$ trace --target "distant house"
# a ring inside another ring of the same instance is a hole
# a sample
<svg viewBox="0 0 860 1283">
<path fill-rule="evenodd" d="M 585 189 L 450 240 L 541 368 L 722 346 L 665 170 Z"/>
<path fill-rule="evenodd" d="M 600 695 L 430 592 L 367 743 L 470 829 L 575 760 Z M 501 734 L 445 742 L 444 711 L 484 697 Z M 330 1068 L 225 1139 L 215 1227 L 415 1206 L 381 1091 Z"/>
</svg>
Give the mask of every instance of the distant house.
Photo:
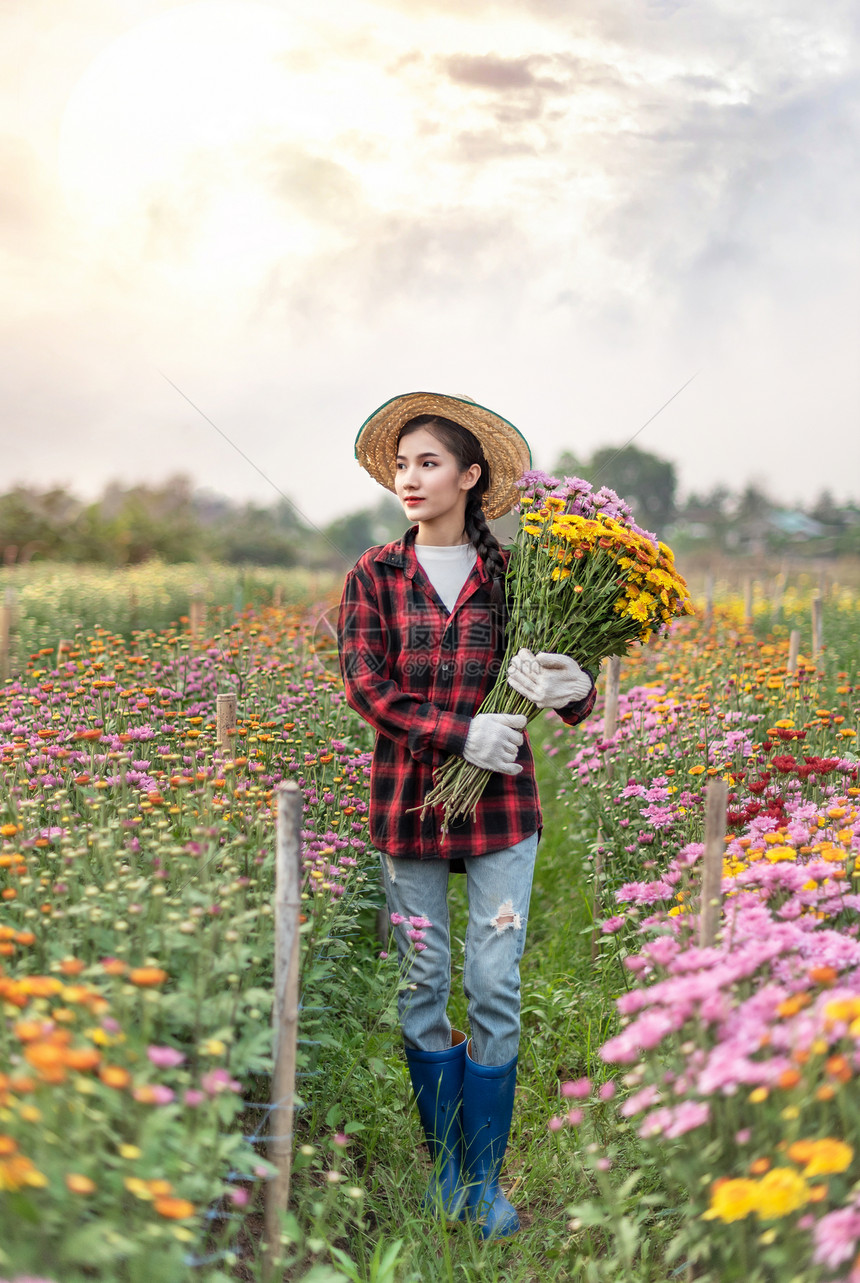
<svg viewBox="0 0 860 1283">
<path fill-rule="evenodd" d="M 783 534 L 792 538 L 807 538 L 819 536 L 827 533 L 827 529 L 822 523 L 800 511 L 796 510 L 774 509 L 767 515 L 771 527 Z"/>
</svg>

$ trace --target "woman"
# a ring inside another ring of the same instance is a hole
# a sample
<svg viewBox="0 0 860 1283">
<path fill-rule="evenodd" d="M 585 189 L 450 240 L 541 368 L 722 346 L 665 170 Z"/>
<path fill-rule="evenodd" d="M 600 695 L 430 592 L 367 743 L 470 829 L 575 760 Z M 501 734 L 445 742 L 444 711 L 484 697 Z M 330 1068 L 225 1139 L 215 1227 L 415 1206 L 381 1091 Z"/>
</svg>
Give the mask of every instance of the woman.
<svg viewBox="0 0 860 1283">
<path fill-rule="evenodd" d="M 356 438 L 355 455 L 371 476 L 398 496 L 408 517 L 417 523 L 398 541 L 366 551 L 346 578 L 339 617 L 340 660 L 348 702 L 377 732 L 371 773 L 370 840 L 381 853 L 384 888 L 408 982 L 398 1003 L 406 1057 L 434 1168 L 426 1202 L 449 1217 L 480 1220 L 484 1238 L 509 1236 L 520 1228 L 517 1214 L 500 1189 L 498 1180 L 511 1125 L 520 1027 L 520 967 L 541 817 L 532 757 L 522 716 L 475 713 L 496 679 L 505 653 L 503 582 L 507 558 L 486 523 L 510 509 L 516 500 L 515 482 L 531 463 L 529 447 L 514 425 L 468 399 L 419 392 L 393 398 L 367 419 Z M 589 714 L 595 699 L 593 678 L 567 656 L 519 652 L 506 675 L 514 689 L 573 725 Z M 473 817 L 442 834 L 440 812 L 421 809 L 435 768 L 453 753 L 493 773 Z M 469 906 L 464 971 L 471 1039 L 451 1027 L 445 1012 L 451 984 L 447 884 L 450 871 L 466 872 Z M 409 936 L 410 919 L 430 921 L 417 950 Z"/>
</svg>

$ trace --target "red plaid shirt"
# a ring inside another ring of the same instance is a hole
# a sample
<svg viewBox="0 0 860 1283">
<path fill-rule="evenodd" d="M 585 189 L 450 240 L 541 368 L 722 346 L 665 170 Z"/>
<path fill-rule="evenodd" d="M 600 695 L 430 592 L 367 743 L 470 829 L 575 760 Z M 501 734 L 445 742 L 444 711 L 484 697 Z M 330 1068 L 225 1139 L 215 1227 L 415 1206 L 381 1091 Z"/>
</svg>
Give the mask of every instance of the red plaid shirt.
<svg viewBox="0 0 860 1283">
<path fill-rule="evenodd" d="M 372 764 L 369 813 L 371 842 L 379 850 L 393 857 L 452 858 L 483 855 L 505 849 L 540 829 L 542 820 L 531 750 L 527 735 L 517 757 L 524 770 L 517 776 L 493 773 L 479 802 L 475 816 L 450 827 L 444 842 L 441 833 L 441 807 L 428 811 L 422 821 L 419 808 L 433 784 L 432 771 L 450 755 L 462 755 L 472 717 L 495 682 L 505 654 L 504 632 L 490 594 L 491 580 L 479 556 L 450 615 L 417 560 L 413 546 L 418 527 L 413 527 L 398 541 L 366 551 L 346 577 L 338 621 L 339 654 L 347 701 L 377 732 Z M 590 713 L 597 695 L 593 686 L 587 698 L 556 710 L 566 723 L 574 725 Z"/>
</svg>

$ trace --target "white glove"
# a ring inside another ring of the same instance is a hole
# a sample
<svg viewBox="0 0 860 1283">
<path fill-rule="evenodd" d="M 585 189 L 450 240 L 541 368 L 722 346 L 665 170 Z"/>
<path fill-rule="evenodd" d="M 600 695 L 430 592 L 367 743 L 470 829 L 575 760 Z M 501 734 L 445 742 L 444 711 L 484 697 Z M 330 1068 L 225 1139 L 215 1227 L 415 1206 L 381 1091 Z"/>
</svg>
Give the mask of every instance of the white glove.
<svg viewBox="0 0 860 1283">
<path fill-rule="evenodd" d="M 524 768 L 515 761 L 518 749 L 523 743 L 523 731 L 527 724 L 527 718 L 523 715 L 501 713 L 497 714 L 478 714 L 471 721 L 462 756 L 471 763 L 483 769 L 515 776 Z"/>
<path fill-rule="evenodd" d="M 542 652 L 536 655 L 526 648 L 521 648 L 510 663 L 507 674 L 508 684 L 516 691 L 530 700 L 539 708 L 560 708 L 572 702 L 584 699 L 591 692 L 592 680 L 571 657 L 560 654 Z"/>
</svg>

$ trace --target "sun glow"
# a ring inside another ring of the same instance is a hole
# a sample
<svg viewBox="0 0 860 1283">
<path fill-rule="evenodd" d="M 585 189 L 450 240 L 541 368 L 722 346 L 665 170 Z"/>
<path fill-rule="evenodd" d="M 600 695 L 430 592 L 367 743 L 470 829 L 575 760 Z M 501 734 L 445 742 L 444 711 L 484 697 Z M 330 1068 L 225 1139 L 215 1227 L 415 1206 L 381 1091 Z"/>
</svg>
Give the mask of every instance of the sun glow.
<svg viewBox="0 0 860 1283">
<path fill-rule="evenodd" d="M 323 68 L 302 65 L 295 50 L 307 35 L 307 20 L 267 5 L 230 0 L 199 0 L 139 24 L 106 47 L 84 73 L 67 102 L 59 138 L 58 171 L 69 217 L 80 241 L 98 253 L 175 263 L 183 272 L 230 271 L 255 274 L 280 256 L 309 253 L 338 241 L 338 228 L 315 217 L 313 185 L 332 181 L 315 160 L 337 152 L 339 138 L 363 130 L 383 133 L 389 113 L 383 87 L 356 83 L 366 69 L 340 65 L 335 58 Z M 327 5 L 314 8 L 316 21 Z"/>
</svg>

